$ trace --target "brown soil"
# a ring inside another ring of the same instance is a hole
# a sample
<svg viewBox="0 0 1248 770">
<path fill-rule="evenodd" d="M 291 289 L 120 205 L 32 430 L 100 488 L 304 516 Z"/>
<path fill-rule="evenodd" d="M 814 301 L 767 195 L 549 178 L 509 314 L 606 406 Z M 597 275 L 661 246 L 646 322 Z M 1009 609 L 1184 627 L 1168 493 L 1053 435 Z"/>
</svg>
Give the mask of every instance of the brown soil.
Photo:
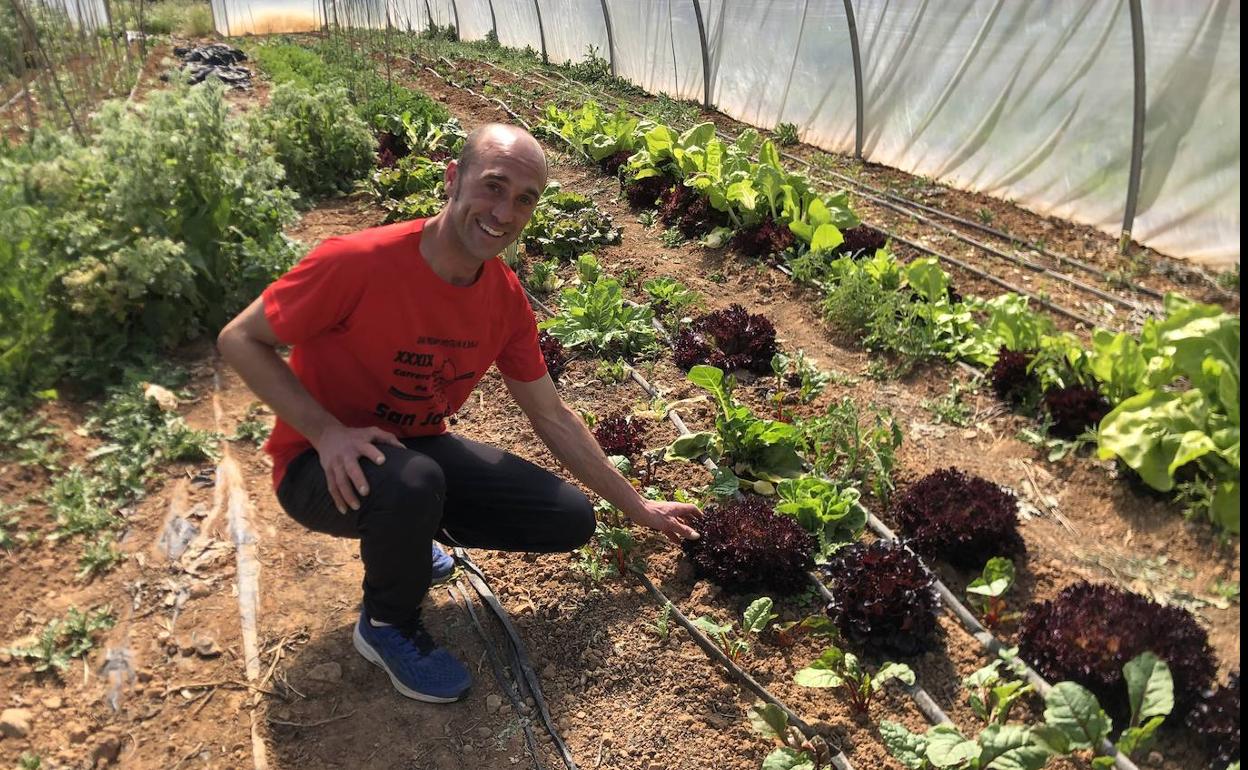
<svg viewBox="0 0 1248 770">
<path fill-rule="evenodd" d="M 227 447 L 240 466 L 260 565 L 259 682 L 246 684 L 235 549 L 219 497 L 228 490 L 212 463 L 170 467 L 127 517 L 120 545 L 130 558 L 112 573 L 88 583 L 75 580 L 80 541 L 41 542 L 0 553 L 2 644 L 8 647 L 69 609 L 111 605 L 120 622 L 105 642 L 57 678 L 0 653 L 2 705 L 32 711 L 31 735 L 0 739 L 0 765 L 14 765 L 25 751 L 39 754 L 47 767 L 252 767 L 253 735 L 272 768 L 507 768 L 532 766 L 519 728 L 532 715 L 490 705 L 504 692 L 493 678 L 484 644 L 444 587 L 432 590 L 425 610 L 432 629 L 472 670 L 476 682 L 465 701 L 443 707 L 407 701 L 349 647 L 362 572 L 355 544 L 307 532 L 287 518 L 270 491 L 268 459 L 253 446 L 234 442 Z M 1026 424 L 979 393 L 972 427 L 937 425 L 922 402 L 945 394 L 956 369 L 930 366 L 897 383 L 867 380 L 868 354 L 823 328 L 814 297 L 769 268 L 690 245 L 666 249 L 615 196 L 614 181 L 558 158 L 552 173 L 566 188 L 593 195 L 623 230 L 623 243 L 597 251 L 605 270 L 617 275 L 633 270 L 633 291 L 646 279 L 669 274 L 702 293 L 708 309 L 739 302 L 772 318 L 785 350 L 803 349 L 823 367 L 848 376 L 803 410 L 810 414 L 847 395 L 865 407 L 888 408 L 905 431 L 898 476 L 904 482 L 951 463 L 1014 489 L 1029 504 L 1022 528 L 1028 551 L 1013 602 L 1045 599 L 1080 577 L 1115 583 L 1190 607 L 1207 627 L 1224 672 L 1239 665 L 1239 604 L 1219 609 L 1210 589 L 1215 579 L 1239 582 L 1239 543 L 1222 544 L 1207 526 L 1183 521 L 1167 503 L 1135 497 L 1107 466 L 1083 456 L 1053 464 L 1014 436 Z M 576 568 L 574 555 L 533 556 L 472 551 L 529 648 L 554 718 L 579 767 L 756 769 L 771 747 L 751 732 L 744 714 L 755 700 L 676 629 L 666 640 L 650 629 L 661 609 L 633 579 L 592 581 Z M 793 685 L 791 673 L 818 655 L 820 645 L 808 639 L 786 649 L 765 638 L 741 659 L 741 665 L 843 750 L 858 769 L 901 768 L 887 755 L 873 723 L 856 720 L 836 694 Z M 179 409 L 192 425 L 231 435 L 255 398 L 204 344 L 183 352 L 194 398 Z M 455 429 L 553 468 L 557 466 L 491 372 L 458 416 Z M 958 680 L 986 662 L 973 638 L 943 615 L 938 649 L 910 661 L 921 683 L 964 729 L 975 725 Z M 639 532 L 649 577 L 690 617 L 737 618 L 751 597 L 733 597 L 694 577 L 675 546 Z M 575 360 L 558 384 L 571 407 L 601 416 L 649 407 L 649 398 L 632 383 L 603 383 L 592 360 Z M 307 243 L 381 223 L 382 211 L 360 196 L 318 204 L 290 233 Z M 36 467 L 0 467 L 0 502 L 26 502 L 22 531 L 51 532 L 38 497 L 52 477 Z M 426 74 L 416 84 L 444 102 L 469 127 L 500 116 L 494 109 Z M 1205 756 L 1182 729 L 1163 734 L 1151 766 L 1175 770 L 1205 766 Z M 60 402 L 45 410 L 67 444 L 63 465 L 84 461 L 94 444 L 73 432 L 88 410 Z M 169 560 L 155 547 L 166 521 L 175 512 L 196 523 L 201 533 L 181 559 Z M 701 395 L 665 357 L 641 368 L 668 401 Z M 704 485 L 709 477 L 698 465 L 659 464 L 652 482 L 667 492 Z M 903 693 L 888 691 L 872 713 L 923 730 L 923 717 Z M 647 428 L 647 448 L 661 448 L 677 435 L 670 423 L 656 420 Z M 681 412 L 693 431 L 712 425 L 710 405 L 697 402 Z M 820 610 L 808 597 L 778 602 L 785 620 Z M 762 383 L 744 381 L 738 396 L 762 410 Z M 101 672 L 110 654 L 132 666 L 134 678 Z M 562 766 L 548 742 L 537 751 L 542 767 Z M 940 568 L 953 590 L 960 591 L 971 576 Z M 214 417 L 214 373 L 220 373 L 220 419 Z M 1053 766 L 1087 768 L 1085 761 Z"/>
</svg>

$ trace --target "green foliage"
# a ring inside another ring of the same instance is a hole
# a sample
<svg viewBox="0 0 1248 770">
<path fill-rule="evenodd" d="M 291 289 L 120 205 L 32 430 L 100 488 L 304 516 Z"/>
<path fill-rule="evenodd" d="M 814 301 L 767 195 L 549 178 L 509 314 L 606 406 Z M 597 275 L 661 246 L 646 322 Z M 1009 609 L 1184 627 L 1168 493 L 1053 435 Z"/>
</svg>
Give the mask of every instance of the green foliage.
<svg viewBox="0 0 1248 770">
<path fill-rule="evenodd" d="M 652 302 L 656 314 L 666 319 L 678 321 L 685 315 L 686 311 L 694 308 L 702 301 L 699 293 L 688 288 L 680 282 L 668 276 L 663 276 L 646 282 L 643 286 L 643 290 Z"/>
<path fill-rule="evenodd" d="M 296 43 L 280 37 L 264 40 L 249 48 L 248 52 L 263 71 L 277 83 L 291 82 L 313 91 L 335 85 L 347 87 L 358 115 L 372 127 L 385 115 L 408 113 L 413 116 L 422 116 L 436 123 L 443 123 L 451 118 L 445 107 L 420 92 L 390 81 L 378 73 L 375 63 L 364 50 L 358 50 L 340 36 L 332 36 L 309 46 Z"/>
<path fill-rule="evenodd" d="M 6 551 L 17 547 L 20 539 L 14 537 L 13 533 L 20 524 L 19 513 L 23 510 L 23 506 L 11 506 L 0 502 L 0 551 Z"/>
<path fill-rule="evenodd" d="M 706 455 L 717 462 L 724 458 L 729 459 L 731 471 L 738 477 L 768 484 L 799 476 L 803 469 L 803 461 L 797 451 L 798 431 L 793 425 L 778 421 L 757 419 L 747 406 L 738 404 L 732 397 L 735 380 L 716 367 L 697 365 L 690 370 L 687 379 L 712 393 L 717 405 L 716 432 L 690 434 L 677 439 L 667 450 L 664 458 L 691 460 Z"/>
<path fill-rule="evenodd" d="M 797 126 L 793 123 L 781 122 L 776 125 L 774 131 L 776 143 L 781 146 L 791 146 L 800 142 Z"/>
<path fill-rule="evenodd" d="M 824 562 L 841 547 L 858 539 L 867 523 L 867 512 L 859 502 L 859 494 L 856 489 L 839 487 L 831 482 L 812 476 L 805 476 L 795 479 L 785 479 L 778 484 L 777 489 L 780 500 L 775 507 L 776 512 L 791 516 L 816 537 L 818 545 L 815 561 Z"/>
<path fill-rule="evenodd" d="M 754 731 L 779 745 L 763 761 L 762 770 L 818 770 L 832 765 L 832 749 L 821 736 L 806 737 L 794 726 L 788 724 L 788 714 L 775 704 L 759 704 L 752 707 L 747 715 Z"/>
<path fill-rule="evenodd" d="M 864 715 L 869 713 L 871 702 L 889 681 L 897 680 L 911 686 L 916 682 L 914 673 L 907 665 L 890 662 L 883 663 L 874 674 L 862 666 L 856 655 L 831 646 L 824 650 L 818 659 L 796 673 L 793 680 L 799 685 L 817 688 L 836 688 L 845 696 L 854 711 Z"/>
<path fill-rule="evenodd" d="M 1121 459 L 1154 488 L 1165 492 L 1175 488 L 1177 471 L 1192 462 L 1212 481 L 1205 514 L 1215 523 L 1233 533 L 1240 531 L 1239 418 L 1240 340 L 1239 319 L 1215 306 L 1198 304 L 1172 294 L 1166 296 L 1166 319 L 1147 321 L 1138 338 L 1100 331 L 1094 335 L 1090 369 L 1112 400 L 1123 398 L 1102 421 L 1098 435 L 1100 457 Z M 1189 389 L 1177 390 L 1172 387 L 1179 379 L 1191 384 Z"/>
<path fill-rule="evenodd" d="M 967 586 L 968 601 L 980 614 L 985 625 L 990 628 L 1017 617 L 1018 613 L 1006 613 L 1007 605 L 1003 595 L 1013 586 L 1015 578 L 1015 569 L 1012 561 L 1004 557 L 992 557 L 985 565 L 981 574 Z"/>
<path fill-rule="evenodd" d="M 268 438 L 272 429 L 266 418 L 268 411 L 261 403 L 252 403 L 247 409 L 243 419 L 238 424 L 233 435 L 229 437 L 229 441 L 238 441 L 250 443 L 258 447 L 262 445 Z"/>
<path fill-rule="evenodd" d="M 0 459 L 26 467 L 37 466 L 49 471 L 57 469 L 62 452 L 59 434 L 37 413 L 25 414 L 18 408 L 0 406 Z"/>
<path fill-rule="evenodd" d="M 608 278 L 566 289 L 562 292 L 559 315 L 540 323 L 539 328 L 546 330 L 568 348 L 586 348 L 596 355 L 630 357 L 654 348 L 657 343 L 656 333 L 652 325 L 653 313 L 648 307 L 628 304 L 624 301 L 618 281 Z"/>
<path fill-rule="evenodd" d="M 922 404 L 923 408 L 932 414 L 936 424 L 946 423 L 957 426 L 965 426 L 969 424 L 970 410 L 964 399 L 966 392 L 974 392 L 974 388 L 957 381 L 953 381 L 947 394 L 938 399 L 924 400 Z"/>
<path fill-rule="evenodd" d="M 751 648 L 751 639 L 755 638 L 765 630 L 777 616 L 772 611 L 774 602 L 768 597 L 762 597 L 752 602 L 744 612 L 739 632 L 731 622 L 722 624 L 705 615 L 693 620 L 693 625 L 711 638 L 728 658 L 735 662 Z"/>
<path fill-rule="evenodd" d="M 288 186 L 305 197 L 316 198 L 349 192 L 357 180 L 363 178 L 373 165 L 375 141 L 368 127 L 352 108 L 345 86 L 323 85 L 315 91 L 292 84 L 280 83 L 271 92 L 269 105 L 256 117 L 254 131 L 273 145 L 277 159 L 284 169 Z"/>
<path fill-rule="evenodd" d="M 1034 691 L 1034 687 L 1012 676 L 1017 665 L 1015 649 L 1003 652 L 997 660 L 961 680 L 967 692 L 971 708 L 980 719 L 987 724 L 1006 724 L 1013 706 L 1028 694 Z"/>
<path fill-rule="evenodd" d="M 563 281 L 558 274 L 559 261 L 555 258 L 544 262 L 540 261 L 532 263 L 524 280 L 526 286 L 535 293 L 543 295 L 551 293 L 562 287 Z"/>
<path fill-rule="evenodd" d="M 106 606 L 84 613 L 75 608 L 70 608 L 65 619 L 55 619 L 49 622 L 31 645 L 8 648 L 7 652 L 15 658 L 33 662 L 33 670 L 37 673 L 53 670 L 58 674 L 67 668 L 73 658 L 81 657 L 93 647 L 98 633 L 112 628 L 116 621 L 110 609 Z"/>
<path fill-rule="evenodd" d="M 88 542 L 78 563 L 80 569 L 77 575 L 78 579 L 88 581 L 97 575 L 105 574 L 124 560 L 124 554 L 117 550 L 112 541 L 106 534 L 93 541 Z"/>
<path fill-rule="evenodd" d="M 618 577 L 626 573 L 629 569 L 644 570 L 645 562 L 634 554 L 638 544 L 631 531 L 619 522 L 609 522 L 599 521 L 596 525 L 594 537 L 591 542 L 579 548 L 574 566 L 596 583 L 610 577 Z"/>
<path fill-rule="evenodd" d="M 65 376 L 93 386 L 114 380 L 126 363 L 146 353 L 161 351 L 219 327 L 294 261 L 295 249 L 281 231 L 293 218 L 293 193 L 280 187 L 283 173 L 268 144 L 248 132 L 244 120 L 230 116 L 218 84 L 154 91 L 143 104 L 105 103 L 95 117 L 90 145 L 78 146 L 61 137 L 40 136 L 20 148 L 0 149 L 0 208 L 15 212 L 0 219 L 0 282 L 10 289 L 0 297 L 0 389 L 18 395 L 45 388 Z"/>
<path fill-rule="evenodd" d="M 562 140 L 577 153 L 590 161 L 599 162 L 620 152 L 634 152 L 642 143 L 645 132 L 655 125 L 648 121 L 642 121 L 621 110 L 614 113 L 607 113 L 594 101 L 585 101 L 579 110 L 564 111 L 554 104 L 547 104 L 542 119 L 535 128 L 539 134 Z"/>
<path fill-rule="evenodd" d="M 183 37 L 205 37 L 214 32 L 211 6 L 201 0 L 162 0 L 151 4 L 144 14 L 144 29 L 149 34 L 176 34 Z M 129 29 L 138 29 L 137 17 L 126 21 Z"/>
<path fill-rule="evenodd" d="M 891 754 L 909 769 L 952 768 L 963 770 L 1040 770 L 1053 757 L 1070 756 L 1073 752 L 1091 750 L 1098 753 L 1112 732 L 1112 722 L 1089 691 L 1074 682 L 1057 682 L 1045 696 L 1044 722 L 1033 726 L 1007 723 L 1009 707 L 1031 688 L 1000 676 L 998 661 L 964 679 L 975 712 L 989 724 L 973 739 L 965 737 L 953 724 L 935 725 L 922 735 L 914 734 L 899 724 L 883 721 L 880 727 L 882 737 Z M 1124 666 L 1131 706 L 1130 722 L 1114 746 L 1117 751 L 1128 755 L 1144 751 L 1173 706 L 1173 682 L 1166 665 L 1150 653 L 1144 653 Z M 1091 765 L 1098 770 L 1107 770 L 1115 765 L 1111 756 L 1094 756 Z"/>
<path fill-rule="evenodd" d="M 795 356 L 791 357 L 783 353 L 778 353 L 772 358 L 771 367 L 778 380 L 791 385 L 796 380 L 798 390 L 797 395 L 800 403 L 808 403 L 814 400 L 834 378 L 834 373 L 821 371 L 814 360 L 808 358 L 803 350 L 799 349 Z"/>
<path fill-rule="evenodd" d="M 387 212 L 386 222 L 428 217 L 437 213 L 445 204 L 444 177 L 446 164 L 415 154 L 410 154 L 398 160 L 396 164 L 387 168 L 377 168 L 370 174 L 368 184 L 369 190 Z"/>
<path fill-rule="evenodd" d="M 798 421 L 799 449 L 805 457 L 813 458 L 814 469 L 822 475 L 828 476 L 837 486 L 870 489 L 877 500 L 886 504 L 894 488 L 893 471 L 896 464 L 896 451 L 901 445 L 902 435 L 899 425 L 887 410 L 872 410 L 869 415 L 863 415 L 852 398 L 846 397 L 829 406 L 824 415 Z"/>
<path fill-rule="evenodd" d="M 620 242 L 620 234 L 609 215 L 598 208 L 590 198 L 574 193 L 559 192 L 557 186 L 550 186 L 544 194 L 522 236 L 522 240 L 530 252 L 537 252 L 565 260 L 570 260 L 577 255 L 601 246 Z"/>
</svg>

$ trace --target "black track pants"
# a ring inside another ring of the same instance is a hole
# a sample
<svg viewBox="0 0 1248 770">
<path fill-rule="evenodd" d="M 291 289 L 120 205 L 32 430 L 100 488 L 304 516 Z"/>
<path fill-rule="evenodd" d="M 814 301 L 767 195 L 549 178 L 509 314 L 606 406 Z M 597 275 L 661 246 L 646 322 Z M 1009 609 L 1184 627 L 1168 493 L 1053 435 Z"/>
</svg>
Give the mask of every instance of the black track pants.
<svg viewBox="0 0 1248 770">
<path fill-rule="evenodd" d="M 405 449 L 379 444 L 386 458 L 381 466 L 363 458 L 361 464 L 371 493 L 360 498 L 361 509 L 339 514 L 329 493 L 317 452 L 310 449 L 291 462 L 276 493 L 287 514 L 311 530 L 360 540 L 360 553 L 365 568 L 364 601 L 369 616 L 381 622 L 400 623 L 416 615 L 431 582 L 430 540 L 470 547 L 511 551 L 568 552 L 586 543 L 594 533 L 595 519 L 590 502 L 581 491 L 546 470 L 499 449 L 449 434 L 403 440 Z"/>
</svg>

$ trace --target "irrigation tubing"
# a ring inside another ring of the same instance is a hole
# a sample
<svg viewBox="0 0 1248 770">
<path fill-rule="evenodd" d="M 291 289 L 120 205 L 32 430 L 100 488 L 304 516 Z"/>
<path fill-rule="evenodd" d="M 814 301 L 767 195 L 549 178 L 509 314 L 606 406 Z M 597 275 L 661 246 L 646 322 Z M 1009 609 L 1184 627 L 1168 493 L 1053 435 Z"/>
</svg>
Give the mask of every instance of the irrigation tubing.
<svg viewBox="0 0 1248 770">
<path fill-rule="evenodd" d="M 513 657 L 522 676 L 522 681 L 533 699 L 539 714 L 552 737 L 558 752 L 568 770 L 579 770 L 573 759 L 567 746 L 555 726 L 541 690 L 540 682 L 521 638 L 510 618 L 495 595 L 490 588 L 482 571 L 469 557 L 465 549 L 457 547 L 454 552 L 457 559 L 465 568 L 465 575 L 469 582 L 498 619 L 508 636 Z"/>
<path fill-rule="evenodd" d="M 1160 308 L 1146 306 L 1136 301 L 1124 298 L 1037 262 L 1010 254 L 936 222 L 918 212 L 906 210 L 903 206 L 868 193 L 858 192 L 861 197 L 950 235 L 990 255 L 1047 276 L 1098 298 L 1121 306 L 1131 311 L 1158 313 Z M 1034 300 L 1040 305 L 1068 318 L 1091 327 L 1108 325 L 999 278 L 989 272 L 971 266 L 965 262 L 914 242 L 884 227 L 873 225 L 894 240 L 953 265 L 1002 287 Z M 780 152 L 783 157 L 800 163 L 809 168 L 814 168 L 809 162 L 785 152 Z M 620 106 L 626 107 L 635 115 L 642 116 L 640 112 L 618 97 L 610 97 Z M 483 64 L 517 78 L 511 71 L 482 59 Z M 730 141 L 734 139 L 732 135 L 717 128 L 716 133 L 721 137 Z M 810 178 L 831 187 L 831 181 L 815 175 Z M 607 95 L 581 90 L 587 96 L 604 99 Z M 447 82 L 464 90 L 468 87 L 453 82 L 438 73 Z M 1108 282 L 1109 277 L 1097 271 L 1097 276 Z M 534 73 L 552 87 L 554 82 Z M 1161 296 L 1158 292 L 1149 289 L 1150 296 Z M 453 67 L 450 61 L 440 56 L 442 61 Z M 568 84 L 575 84 L 558 73 Z M 852 178 L 837 176 L 852 182 Z M 1134 288 L 1134 284 L 1127 284 L 1128 288 Z M 932 211 L 940 210 L 924 207 Z"/>
<path fill-rule="evenodd" d="M 510 701 L 514 712 L 518 715 L 523 714 L 522 701 L 512 681 L 507 677 L 504 666 L 492 642 L 476 614 L 462 581 L 458 581 L 455 587 L 447 585 L 447 590 L 452 600 L 468 617 L 481 639 L 488 656 L 495 679 Z M 532 757 L 536 770 L 544 770 L 538 751 L 530 720 L 522 717 L 520 721 L 525 737 L 526 745 Z"/>
<path fill-rule="evenodd" d="M 1072 276 L 1055 271 L 1051 267 L 1002 252 L 954 230 L 932 222 L 927 218 L 903 207 L 910 207 L 1024 247 L 1060 263 L 1075 267 L 1107 283 L 1117 282 L 1127 289 L 1157 299 L 1164 297 L 1162 292 L 1125 280 L 1114 278 L 1100 268 L 1072 257 L 1050 251 L 1041 245 L 994 227 L 963 218 L 935 207 L 923 204 L 892 192 L 880 189 L 849 176 L 832 170 L 819 168 L 801 157 L 780 149 L 780 155 L 809 169 L 821 171 L 840 181 L 867 192 L 858 192 L 861 196 L 946 232 L 973 246 L 1002 258 L 1044 273 L 1127 308 L 1147 312 L 1155 312 L 1132 300 L 1126 299 L 1080 282 Z M 594 96 L 599 95 L 583 90 L 585 86 L 550 68 L 549 73 L 568 83 L 581 86 L 583 94 Z M 479 60 L 486 65 L 516 77 L 516 73 L 486 60 Z M 635 110 L 620 96 L 610 95 L 617 105 L 627 106 L 636 114 Z M 814 177 L 825 184 L 831 180 Z M 731 135 L 716 131 L 727 137 Z M 541 78 L 550 83 L 549 78 Z"/>
</svg>

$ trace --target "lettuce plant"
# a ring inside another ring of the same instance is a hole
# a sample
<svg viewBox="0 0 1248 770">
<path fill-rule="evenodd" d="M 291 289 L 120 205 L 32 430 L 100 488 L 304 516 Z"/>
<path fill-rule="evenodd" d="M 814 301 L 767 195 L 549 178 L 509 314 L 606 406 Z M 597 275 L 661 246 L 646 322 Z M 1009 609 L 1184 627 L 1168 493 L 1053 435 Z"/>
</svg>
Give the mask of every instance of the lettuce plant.
<svg viewBox="0 0 1248 770">
<path fill-rule="evenodd" d="M 630 356 L 653 348 L 657 343 L 656 333 L 651 323 L 653 316 L 651 310 L 645 306 L 625 303 L 619 283 L 610 277 L 562 291 L 559 315 L 539 323 L 539 328 L 547 331 L 567 347 L 574 348 L 584 347 L 599 355 L 616 356 Z"/>
<path fill-rule="evenodd" d="M 884 541 L 868 544 L 857 543 L 840 550 L 831 558 L 826 569 L 831 578 L 829 587 L 834 597 L 826 609 L 846 640 L 865 649 L 887 651 L 901 655 L 916 655 L 929 647 L 937 631 L 936 614 L 939 604 L 933 578 L 914 554 L 900 544 Z"/>
<path fill-rule="evenodd" d="M 1199 701 L 1187 716 L 1187 725 L 1199 735 L 1208 748 L 1212 757 L 1211 766 L 1219 769 L 1240 761 L 1241 705 L 1241 693 L 1239 672 L 1234 672 L 1229 678 L 1228 682 L 1212 691 L 1204 693 Z"/>
<path fill-rule="evenodd" d="M 597 421 L 592 430 L 594 436 L 606 455 L 634 458 L 644 450 L 644 440 L 641 425 L 629 415 L 617 415 Z"/>
<path fill-rule="evenodd" d="M 1017 522 L 1018 503 L 1014 495 L 996 484 L 953 468 L 937 470 L 907 487 L 892 503 L 891 512 L 912 548 L 925 555 L 941 558 L 960 568 L 980 569 L 993 553 L 1017 554 L 1024 549 Z"/>
<path fill-rule="evenodd" d="M 1181 608 L 1162 606 L 1142 596 L 1114 587 L 1083 582 L 1067 587 L 1056 598 L 1031 605 L 1024 614 L 1019 631 L 1019 652 L 1042 675 L 1053 680 L 1073 679 L 1091 690 L 1112 713 L 1119 716 L 1127 711 L 1123 696 L 1123 664 L 1143 651 L 1150 651 L 1167 663 L 1174 679 L 1178 714 L 1185 715 L 1200 693 L 1210 685 L 1217 667 L 1206 633 L 1189 611 Z"/>
<path fill-rule="evenodd" d="M 771 370 L 771 361 L 777 352 L 775 328 L 764 315 L 748 313 L 743 306 L 734 303 L 725 309 L 711 312 L 695 318 L 690 329 L 681 331 L 674 342 L 674 358 L 679 367 L 689 369 L 698 364 L 706 364 L 728 371 L 747 369 L 760 375 Z"/>
<path fill-rule="evenodd" d="M 860 538 L 867 521 L 867 513 L 859 502 L 859 494 L 856 489 L 839 487 L 831 482 L 812 476 L 805 476 L 795 479 L 786 479 L 777 486 L 779 500 L 775 511 L 792 517 L 817 539 L 816 559 L 824 563 L 836 551 Z"/>
<path fill-rule="evenodd" d="M 873 256 L 876 251 L 887 247 L 888 239 L 885 233 L 868 225 L 861 224 L 855 227 L 846 228 L 840 232 L 843 239 L 841 245 L 835 249 L 835 253 L 848 255 L 856 258 Z"/>
<path fill-rule="evenodd" d="M 559 192 L 557 187 L 553 185 L 547 188 L 521 238 L 530 254 L 544 254 L 566 260 L 600 246 L 620 242 L 620 233 L 609 214 L 599 209 L 590 198 L 574 193 Z"/>
<path fill-rule="evenodd" d="M 789 595 L 802 591 L 809 583 L 807 573 L 813 566 L 814 538 L 792 519 L 776 513 L 764 498 L 750 496 L 708 509 L 692 524 L 702 537 L 682 542 L 682 547 L 691 560 L 697 574 L 734 593 L 766 591 Z"/>
<path fill-rule="evenodd" d="M 561 342 L 548 332 L 543 330 L 539 334 L 539 346 L 549 374 L 553 380 L 557 380 L 565 368 L 568 360 L 567 354 Z"/>
<path fill-rule="evenodd" d="M 1110 405 L 1096 389 L 1079 385 L 1071 385 L 1061 388 L 1053 388 L 1045 391 L 1041 404 L 1051 419 L 1050 433 L 1065 440 L 1073 440 L 1089 429 L 1097 426 L 1110 410 Z"/>
<path fill-rule="evenodd" d="M 748 257 L 765 257 L 783 252 L 794 245 L 797 240 L 790 229 L 781 225 L 769 216 L 760 223 L 738 230 L 730 241 L 730 246 Z"/>
<path fill-rule="evenodd" d="M 996 361 L 992 365 L 988 374 L 993 391 L 1005 402 L 1016 405 L 1022 404 L 1033 398 L 1039 383 L 1032 374 L 1030 368 L 1032 358 L 1030 353 L 1011 350 L 1003 346 L 999 349 Z"/>
</svg>

